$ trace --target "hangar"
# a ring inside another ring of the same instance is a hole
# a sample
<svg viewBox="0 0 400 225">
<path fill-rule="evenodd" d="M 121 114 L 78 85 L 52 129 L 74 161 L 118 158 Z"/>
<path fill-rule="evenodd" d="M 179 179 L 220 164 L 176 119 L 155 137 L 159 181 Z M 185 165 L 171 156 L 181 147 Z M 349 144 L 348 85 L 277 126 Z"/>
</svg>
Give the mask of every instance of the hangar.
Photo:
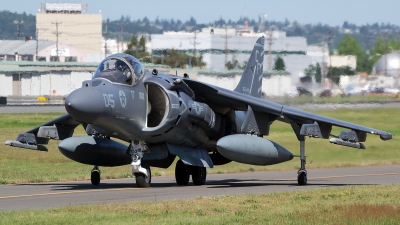
<svg viewBox="0 0 400 225">
<path fill-rule="evenodd" d="M 59 95 L 57 96 L 67 95 L 72 91 L 80 87 L 81 87 L 82 81 L 91 79 L 93 73 L 97 67 L 97 63 L 64 62 L 45 62 L 15 61 L 0 61 L 0 81 L 1 85 L 0 92 L 0 96 L 20 96 Z"/>
</svg>

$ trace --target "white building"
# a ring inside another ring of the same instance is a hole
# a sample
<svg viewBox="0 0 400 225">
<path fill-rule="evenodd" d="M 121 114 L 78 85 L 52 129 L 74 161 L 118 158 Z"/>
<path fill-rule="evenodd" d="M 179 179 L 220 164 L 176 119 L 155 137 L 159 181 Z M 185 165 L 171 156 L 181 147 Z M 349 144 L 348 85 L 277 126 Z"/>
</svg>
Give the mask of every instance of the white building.
<svg viewBox="0 0 400 225">
<path fill-rule="evenodd" d="M 221 70 L 225 69 L 225 63 L 234 59 L 238 60 L 240 65 L 247 61 L 257 39 L 262 36 L 266 36 L 265 47 L 264 70 L 272 69 L 275 61 L 276 56 L 280 55 L 283 59 L 285 63 L 287 71 L 292 74 L 295 83 L 303 73 L 304 69 L 308 67 L 312 62 L 312 57 L 306 55 L 307 49 L 307 43 L 305 37 L 286 37 L 286 32 L 277 31 L 262 33 L 258 33 L 239 31 L 232 29 L 204 28 L 201 32 L 192 33 L 184 32 L 167 32 L 157 35 L 151 35 L 152 45 L 152 51 L 153 55 L 160 55 L 163 50 L 173 49 L 191 54 L 195 50 L 197 56 L 202 54 L 207 69 L 217 69 Z M 269 51 L 271 51 L 271 57 L 269 57 Z M 225 60 L 226 55 L 225 52 L 229 52 Z"/>
<path fill-rule="evenodd" d="M 97 64 L 70 62 L 40 62 L 18 61 L 0 61 L 0 81 L 1 85 L 0 92 L 0 96 L 38 96 L 42 95 L 55 96 L 63 96 L 67 95 L 77 88 L 80 88 L 84 80 L 91 80 L 92 74 L 96 68 Z"/>
<path fill-rule="evenodd" d="M 44 61 L 51 62 L 49 61 L 72 62 L 84 62 L 86 58 L 84 54 L 69 46 L 63 43 L 59 43 L 58 48 L 55 41 L 40 41 L 38 42 L 34 40 L 0 40 L 0 60 L 11 61 Z M 36 56 L 36 48 L 38 53 Z"/>
<path fill-rule="evenodd" d="M 36 28 L 38 39 L 43 40 L 57 41 L 64 43 L 85 54 L 85 62 L 99 62 L 103 59 L 101 54 L 102 48 L 101 42 L 102 36 L 102 14 L 98 13 L 94 14 L 88 14 L 88 4 L 68 3 L 41 3 L 41 7 L 36 15 Z"/>
</svg>

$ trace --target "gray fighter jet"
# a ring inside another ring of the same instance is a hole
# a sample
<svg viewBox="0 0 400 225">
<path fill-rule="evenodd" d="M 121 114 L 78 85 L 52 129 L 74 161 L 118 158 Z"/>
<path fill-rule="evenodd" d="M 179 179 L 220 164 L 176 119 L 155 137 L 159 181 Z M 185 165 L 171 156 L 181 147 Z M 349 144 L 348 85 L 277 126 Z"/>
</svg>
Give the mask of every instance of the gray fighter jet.
<svg viewBox="0 0 400 225">
<path fill-rule="evenodd" d="M 276 120 L 290 124 L 300 143 L 300 168 L 298 172 L 298 185 L 305 185 L 307 181 L 305 150 L 305 137 L 330 139 L 330 143 L 363 149 L 367 134 L 379 135 L 382 140 L 389 140 L 394 136 L 387 132 L 307 112 L 261 99 L 261 92 L 263 73 L 264 45 L 265 38 L 261 36 L 256 43 L 237 87 L 232 91 L 190 79 L 187 75 L 183 77 L 160 73 L 155 69 L 147 71 L 137 59 L 127 54 L 116 54 L 106 57 L 93 75 L 93 79 L 82 83 L 82 87 L 72 92 L 65 101 L 67 114 L 24 133 L 19 134 L 16 141 L 6 141 L 6 145 L 42 151 L 48 151 L 43 145 L 47 144 L 49 139 L 62 140 L 58 146 L 60 152 L 70 159 L 86 164 L 94 165 L 91 175 L 92 185 L 100 184 L 100 173 L 99 166 L 118 166 L 130 164 L 138 187 L 149 187 L 151 182 L 151 167 L 168 168 L 174 161 L 177 155 L 180 159 L 176 162 L 175 173 L 177 185 L 187 185 L 191 174 L 194 185 L 203 185 L 206 180 L 206 169 L 233 161 L 254 165 L 270 165 L 284 162 L 293 159 L 293 154 L 278 144 L 265 138 L 269 133 L 271 124 Z M 88 136 L 72 136 L 75 128 L 79 125 L 83 125 Z M 331 134 L 332 125 L 347 129 L 336 136 Z M 119 139 L 128 143 L 128 146 L 111 139 Z"/>
</svg>

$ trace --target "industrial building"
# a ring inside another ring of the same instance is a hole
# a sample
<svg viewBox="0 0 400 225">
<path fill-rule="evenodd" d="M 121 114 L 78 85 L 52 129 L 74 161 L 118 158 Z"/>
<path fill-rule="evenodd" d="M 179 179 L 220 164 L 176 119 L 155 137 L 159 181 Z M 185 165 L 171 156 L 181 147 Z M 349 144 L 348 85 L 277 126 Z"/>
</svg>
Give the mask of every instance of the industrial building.
<svg viewBox="0 0 400 225">
<path fill-rule="evenodd" d="M 389 53 L 382 56 L 376 63 L 373 68 L 373 74 L 380 75 L 382 75 L 394 77 L 400 77 L 400 53 L 399 51 L 396 51 Z"/>
<path fill-rule="evenodd" d="M 254 33 L 247 30 L 238 30 L 231 28 L 221 29 L 223 28 L 205 28 L 200 31 L 188 33 L 189 32 L 165 32 L 162 34 L 151 35 L 152 44 L 152 51 L 153 55 L 162 55 L 163 50 L 174 49 L 179 51 L 203 56 L 203 60 L 206 64 L 206 69 L 212 69 L 221 70 L 225 69 L 225 64 L 230 61 L 237 60 L 241 66 L 246 61 L 247 61 L 253 48 L 254 44 L 259 37 L 264 36 L 266 39 L 265 45 L 264 70 L 272 70 L 275 60 L 278 55 L 283 58 L 286 66 L 286 70 L 292 75 L 294 81 L 303 76 L 303 72 L 312 62 L 312 57 L 307 55 L 307 40 L 303 37 L 287 37 L 285 32 L 279 31 L 275 31 L 260 33 Z"/>
<path fill-rule="evenodd" d="M 55 95 L 62 96 L 67 95 L 72 91 L 82 86 L 82 81 L 91 79 L 93 73 L 97 67 L 97 63 L 62 62 L 44 62 L 16 61 L 4 61 L 0 61 L 0 81 L 1 85 L 0 92 L 0 96 L 38 96 L 42 95 L 55 96 Z"/>
<path fill-rule="evenodd" d="M 31 40 L 28 36 L 25 41 L 21 40 L 0 40 L 0 60 L 11 61 L 45 61 L 50 62 L 54 61 L 65 62 L 86 62 L 86 55 L 69 46 L 64 44 L 60 42 L 57 47 L 57 43 L 53 41 L 37 41 Z"/>
<path fill-rule="evenodd" d="M 37 40 L 47 40 L 56 42 L 57 49 L 60 49 L 60 43 L 63 43 L 83 53 L 86 62 L 100 62 L 104 55 L 102 57 L 102 16 L 100 13 L 96 14 L 89 14 L 87 4 L 59 3 L 42 3 L 38 13 L 36 15 L 36 20 Z"/>
</svg>

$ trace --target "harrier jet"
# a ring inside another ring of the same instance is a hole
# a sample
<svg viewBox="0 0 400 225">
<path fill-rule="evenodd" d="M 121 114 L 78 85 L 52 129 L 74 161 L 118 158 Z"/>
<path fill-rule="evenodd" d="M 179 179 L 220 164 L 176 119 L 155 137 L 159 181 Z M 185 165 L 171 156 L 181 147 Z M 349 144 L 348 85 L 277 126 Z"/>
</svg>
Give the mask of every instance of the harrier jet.
<svg viewBox="0 0 400 225">
<path fill-rule="evenodd" d="M 297 174 L 298 185 L 307 185 L 307 178 L 305 150 L 305 137 L 329 139 L 330 143 L 356 148 L 364 149 L 362 142 L 366 141 L 367 134 L 379 135 L 382 140 L 392 139 L 393 135 L 387 132 L 307 112 L 261 99 L 263 71 L 264 49 L 265 38 L 261 37 L 256 42 L 240 81 L 233 91 L 204 83 L 191 79 L 187 76 L 183 77 L 159 72 L 155 69 L 151 71 L 145 69 L 137 59 L 128 54 L 116 54 L 108 56 L 100 64 L 94 74 L 92 80 L 84 81 L 82 87 L 72 92 L 65 100 L 66 114 L 24 133 L 19 134 L 16 140 L 4 143 L 11 146 L 42 151 L 48 151 L 44 145 L 51 139 L 62 140 L 58 146 L 60 152 L 69 158 L 78 162 L 95 166 L 91 172 L 91 181 L 94 186 L 100 183 L 100 166 L 108 167 L 132 164 L 132 171 L 138 187 L 149 187 L 151 183 L 151 167 L 167 168 L 179 157 L 176 163 L 175 176 L 178 185 L 187 185 L 191 175 L 194 185 L 203 185 L 206 180 L 207 168 L 228 163 L 232 161 L 254 165 L 269 165 L 281 163 L 293 159 L 294 155 L 278 143 L 271 141 L 266 138 L 274 121 L 281 121 L 290 125 L 300 144 L 300 167 Z M 73 136 L 74 129 L 81 124 L 86 130 L 87 136 Z M 335 135 L 331 132 L 333 126 L 344 128 L 339 134 Z"/>
</svg>

